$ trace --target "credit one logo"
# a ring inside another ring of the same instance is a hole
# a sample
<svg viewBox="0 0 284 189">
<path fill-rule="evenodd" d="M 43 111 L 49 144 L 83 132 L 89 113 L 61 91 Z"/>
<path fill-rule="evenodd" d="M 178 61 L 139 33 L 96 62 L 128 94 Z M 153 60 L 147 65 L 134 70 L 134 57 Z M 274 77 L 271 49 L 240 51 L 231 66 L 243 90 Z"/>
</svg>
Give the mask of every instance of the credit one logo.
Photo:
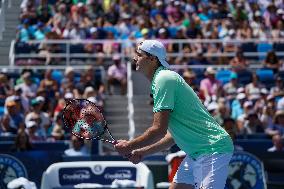
<svg viewBox="0 0 284 189">
<path fill-rule="evenodd" d="M 63 174 L 62 177 L 63 179 L 68 180 L 86 180 L 91 178 L 90 172 L 87 170 L 78 170 L 71 174 Z"/>
<path fill-rule="evenodd" d="M 120 170 L 116 171 L 117 172 L 110 174 L 112 173 L 106 173 L 104 176 L 105 179 L 113 179 L 111 180 L 116 179 L 128 179 L 132 178 L 132 174 L 130 170 Z"/>
</svg>

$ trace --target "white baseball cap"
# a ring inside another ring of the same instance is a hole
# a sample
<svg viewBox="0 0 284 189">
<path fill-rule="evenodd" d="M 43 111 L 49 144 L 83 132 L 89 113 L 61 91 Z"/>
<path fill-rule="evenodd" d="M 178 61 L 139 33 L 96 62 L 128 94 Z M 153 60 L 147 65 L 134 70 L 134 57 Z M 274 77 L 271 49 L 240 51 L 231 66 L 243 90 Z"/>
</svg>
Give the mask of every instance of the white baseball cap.
<svg viewBox="0 0 284 189">
<path fill-rule="evenodd" d="M 26 128 L 30 128 L 38 125 L 37 124 L 35 121 L 28 121 L 26 124 Z"/>
<path fill-rule="evenodd" d="M 164 46 L 160 41 L 154 40 L 146 40 L 144 41 L 143 41 L 139 48 L 139 49 L 144 51 L 148 53 L 157 57 L 162 65 L 167 68 L 170 66 L 166 60 L 166 50 Z"/>
<path fill-rule="evenodd" d="M 236 98 L 239 100 L 245 99 L 246 97 L 245 93 L 239 93 Z"/>
</svg>

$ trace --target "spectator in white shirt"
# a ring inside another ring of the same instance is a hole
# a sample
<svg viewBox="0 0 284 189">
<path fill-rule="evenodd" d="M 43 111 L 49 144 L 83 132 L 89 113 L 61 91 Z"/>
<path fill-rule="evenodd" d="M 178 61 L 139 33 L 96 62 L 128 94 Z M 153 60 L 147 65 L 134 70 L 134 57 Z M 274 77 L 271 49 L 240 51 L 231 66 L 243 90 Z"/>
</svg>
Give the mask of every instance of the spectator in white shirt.
<svg viewBox="0 0 284 189">
<path fill-rule="evenodd" d="M 87 148 L 84 143 L 84 140 L 77 137 L 73 135 L 72 135 L 71 139 L 70 143 L 71 141 L 71 147 L 63 152 L 67 156 L 86 156 L 90 155 Z"/>
<path fill-rule="evenodd" d="M 272 137 L 273 147 L 270 148 L 266 151 L 271 152 L 284 151 L 283 139 L 282 139 L 280 135 L 275 135 Z"/>
</svg>

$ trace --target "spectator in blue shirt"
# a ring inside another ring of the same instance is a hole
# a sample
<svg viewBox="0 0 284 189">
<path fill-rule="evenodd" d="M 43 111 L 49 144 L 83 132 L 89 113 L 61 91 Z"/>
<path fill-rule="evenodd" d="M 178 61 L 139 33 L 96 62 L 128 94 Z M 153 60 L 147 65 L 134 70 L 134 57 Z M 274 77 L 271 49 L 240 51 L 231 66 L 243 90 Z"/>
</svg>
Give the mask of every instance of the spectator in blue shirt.
<svg viewBox="0 0 284 189">
<path fill-rule="evenodd" d="M 279 110 L 275 113 L 273 121 L 273 124 L 269 126 L 268 127 L 265 131 L 268 135 L 272 136 L 276 135 L 280 135 L 282 138 L 284 135 L 284 112 L 283 110 Z"/>
</svg>

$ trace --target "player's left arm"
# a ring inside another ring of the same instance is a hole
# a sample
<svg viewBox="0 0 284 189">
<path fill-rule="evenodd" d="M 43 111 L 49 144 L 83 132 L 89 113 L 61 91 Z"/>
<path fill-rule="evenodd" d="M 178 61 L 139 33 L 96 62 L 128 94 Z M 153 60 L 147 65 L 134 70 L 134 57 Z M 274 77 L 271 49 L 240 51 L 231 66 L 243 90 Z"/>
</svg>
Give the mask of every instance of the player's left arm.
<svg viewBox="0 0 284 189">
<path fill-rule="evenodd" d="M 166 135 L 168 127 L 168 123 L 170 112 L 169 110 L 166 110 L 162 111 L 154 113 L 154 117 L 152 126 L 145 131 L 142 135 L 129 142 L 129 144 L 132 148 L 133 149 L 142 148 L 151 144 L 155 143 L 160 140 Z"/>
</svg>

